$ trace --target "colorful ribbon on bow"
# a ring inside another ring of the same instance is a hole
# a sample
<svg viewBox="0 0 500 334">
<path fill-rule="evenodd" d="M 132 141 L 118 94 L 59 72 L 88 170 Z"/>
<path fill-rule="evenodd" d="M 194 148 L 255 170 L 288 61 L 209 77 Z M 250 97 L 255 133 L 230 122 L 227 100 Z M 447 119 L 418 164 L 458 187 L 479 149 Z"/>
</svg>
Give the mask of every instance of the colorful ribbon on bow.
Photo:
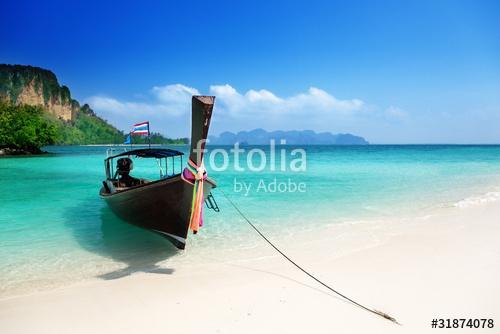
<svg viewBox="0 0 500 334">
<path fill-rule="evenodd" d="M 193 193 L 191 209 L 190 222 L 189 226 L 192 231 L 196 234 L 201 226 L 203 226 L 203 207 L 204 201 L 203 188 L 204 182 L 207 177 L 206 169 L 203 162 L 198 166 L 192 161 L 188 159 L 188 164 L 181 175 L 181 177 L 184 181 L 193 185 Z"/>
</svg>

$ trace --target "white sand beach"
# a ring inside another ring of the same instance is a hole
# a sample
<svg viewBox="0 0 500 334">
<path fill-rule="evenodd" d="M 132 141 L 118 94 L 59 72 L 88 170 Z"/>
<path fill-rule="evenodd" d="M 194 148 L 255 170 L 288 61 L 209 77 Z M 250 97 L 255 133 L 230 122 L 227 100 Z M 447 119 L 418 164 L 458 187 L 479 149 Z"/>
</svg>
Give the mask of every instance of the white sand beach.
<svg viewBox="0 0 500 334">
<path fill-rule="evenodd" d="M 427 217 L 399 222 L 346 224 L 326 229 L 322 235 L 305 236 L 304 241 L 278 245 L 304 267 L 335 288 L 363 304 L 388 313 L 401 322 L 400 326 L 369 313 L 337 297 L 310 279 L 279 256 L 264 241 L 259 252 L 265 252 L 268 256 L 242 261 L 211 261 L 207 264 L 175 267 L 175 274 L 143 273 L 108 281 L 94 281 L 55 290 L 0 300 L 0 328 L 2 333 L 318 333 L 495 333 L 500 326 L 500 224 L 500 201 L 465 207 L 445 208 Z M 492 318 L 495 322 L 495 329 L 431 329 L 432 318 Z"/>
</svg>

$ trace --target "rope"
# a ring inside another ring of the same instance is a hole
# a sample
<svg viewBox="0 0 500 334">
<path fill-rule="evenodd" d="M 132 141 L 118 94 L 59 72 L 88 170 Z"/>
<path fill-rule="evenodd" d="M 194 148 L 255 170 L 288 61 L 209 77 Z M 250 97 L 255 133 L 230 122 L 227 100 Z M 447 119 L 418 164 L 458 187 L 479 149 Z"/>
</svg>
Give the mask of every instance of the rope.
<svg viewBox="0 0 500 334">
<path fill-rule="evenodd" d="M 278 248 L 261 232 L 257 228 L 243 213 L 236 205 L 226 194 L 222 189 L 218 188 L 220 191 L 228 201 L 240 215 L 263 239 L 281 255 L 292 264 L 301 271 L 321 285 L 328 289 L 332 292 L 348 301 L 357 306 L 369 312 L 382 317 L 399 325 L 401 324 L 393 317 L 384 312 L 372 309 L 357 302 L 336 290 L 320 280 L 310 273 L 303 268 L 290 258 Z"/>
<path fill-rule="evenodd" d="M 203 161 L 201 162 L 200 166 L 197 166 L 196 163 L 189 159 L 187 166 L 183 171 L 181 175 L 181 179 L 188 183 L 193 185 L 193 192 L 191 208 L 190 222 L 189 226 L 195 235 L 201 226 L 203 226 L 203 204 L 204 200 L 203 189 L 204 181 L 207 177 L 206 170 Z M 192 177 L 187 177 L 189 176 L 184 173 L 190 173 Z"/>
</svg>

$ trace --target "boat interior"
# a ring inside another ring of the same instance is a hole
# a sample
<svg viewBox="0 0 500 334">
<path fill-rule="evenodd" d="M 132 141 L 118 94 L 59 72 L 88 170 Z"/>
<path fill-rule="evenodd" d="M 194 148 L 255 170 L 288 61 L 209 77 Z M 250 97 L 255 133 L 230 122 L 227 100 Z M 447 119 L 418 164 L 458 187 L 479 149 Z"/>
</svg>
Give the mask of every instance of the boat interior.
<svg viewBox="0 0 500 334">
<path fill-rule="evenodd" d="M 108 152 L 108 156 L 105 161 L 106 179 L 103 183 L 104 188 L 107 193 L 113 193 L 141 186 L 151 182 L 171 178 L 180 175 L 182 171 L 183 156 L 182 152 L 169 149 L 140 149 L 136 150 L 126 151 L 114 155 Z M 132 176 L 131 173 L 134 168 L 134 159 L 143 158 L 155 160 L 158 168 L 158 178 L 141 178 Z"/>
</svg>

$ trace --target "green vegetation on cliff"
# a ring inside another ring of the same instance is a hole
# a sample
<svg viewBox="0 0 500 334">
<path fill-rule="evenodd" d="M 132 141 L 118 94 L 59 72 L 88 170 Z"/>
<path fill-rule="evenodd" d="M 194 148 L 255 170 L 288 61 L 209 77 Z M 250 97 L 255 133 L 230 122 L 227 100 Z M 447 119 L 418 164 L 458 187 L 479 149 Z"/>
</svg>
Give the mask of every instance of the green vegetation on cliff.
<svg viewBox="0 0 500 334">
<path fill-rule="evenodd" d="M 57 130 L 57 138 L 55 144 L 66 145 L 106 144 L 119 144 L 124 141 L 124 137 L 123 133 L 110 125 L 105 121 L 98 117 L 79 112 L 76 116 L 75 121 L 70 123 L 51 117 L 51 119 Z"/>
<path fill-rule="evenodd" d="M 153 144 L 165 144 L 169 145 L 184 144 L 188 144 L 190 139 L 186 138 L 178 138 L 174 139 L 168 138 L 163 137 L 161 134 L 152 132 L 150 136 L 150 143 Z M 148 142 L 148 138 L 146 137 L 140 137 L 134 136 L 132 140 L 133 144 L 147 144 Z"/>
<path fill-rule="evenodd" d="M 67 122 L 59 119 L 45 112 L 44 107 L 37 106 L 21 105 L 17 106 L 11 103 L 0 101 L 0 147 L 8 147 L 22 149 L 31 152 L 36 152 L 42 146 L 55 144 L 62 145 L 109 144 L 118 144 L 123 143 L 125 137 L 123 133 L 107 123 L 107 122 L 96 116 L 82 112 L 77 113 L 75 120 L 72 122 Z"/>
<path fill-rule="evenodd" d="M 12 148 L 34 153 L 40 152 L 39 147 L 55 144 L 64 145 L 105 144 L 111 143 L 120 144 L 124 142 L 125 135 L 108 124 L 104 120 L 85 112 L 78 113 L 73 124 L 58 119 L 44 112 L 43 107 L 25 105 L 17 106 L 10 103 L 0 101 L 0 148 Z M 188 144 L 188 138 L 172 139 L 165 138 L 154 132 L 151 136 L 151 144 Z M 133 137 L 133 144 L 147 144 L 147 138 L 141 137 Z"/>
<path fill-rule="evenodd" d="M 0 101 L 0 148 L 6 147 L 10 148 L 19 149 L 34 153 L 40 152 L 39 148 L 46 145 L 50 145 L 55 143 L 57 139 L 57 128 L 53 121 L 49 120 L 43 110 L 39 107 L 25 105 L 21 106 L 15 106 L 11 104 Z"/>
<path fill-rule="evenodd" d="M 70 90 L 65 86 L 59 85 L 57 78 L 53 72 L 41 68 L 29 66 L 0 64 L 0 148 L 11 148 L 23 150 L 30 152 L 39 152 L 39 147 L 52 144 L 67 145 L 108 144 L 120 144 L 124 142 L 126 135 L 95 114 L 88 104 L 82 106 L 75 100 L 71 98 Z M 151 137 L 151 144 L 183 144 L 188 142 L 187 138 L 173 139 L 166 138 L 155 132 Z M 148 143 L 147 138 L 134 137 L 133 144 Z M 61 105 L 66 108 L 67 114 L 61 114 Z"/>
</svg>

